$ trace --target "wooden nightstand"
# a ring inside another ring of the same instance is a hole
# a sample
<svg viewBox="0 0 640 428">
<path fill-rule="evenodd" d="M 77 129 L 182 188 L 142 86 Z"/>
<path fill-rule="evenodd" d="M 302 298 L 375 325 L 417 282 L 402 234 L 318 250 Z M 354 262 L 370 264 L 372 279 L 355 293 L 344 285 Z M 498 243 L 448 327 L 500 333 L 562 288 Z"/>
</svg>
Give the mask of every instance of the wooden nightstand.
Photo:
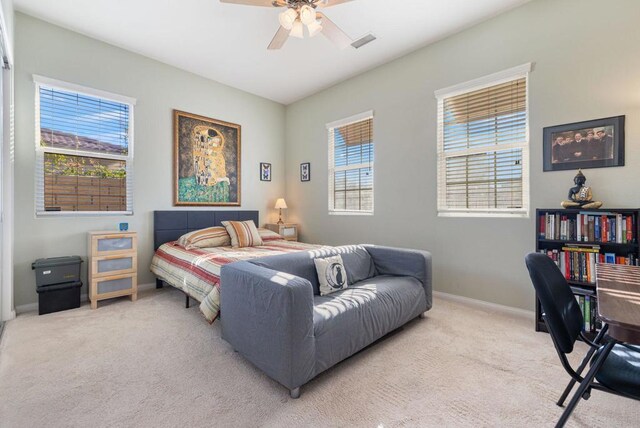
<svg viewBox="0 0 640 428">
<path fill-rule="evenodd" d="M 298 225 L 293 223 L 275 224 L 265 224 L 265 228 L 275 232 L 281 235 L 285 240 L 292 241 L 298 241 Z"/>
<path fill-rule="evenodd" d="M 132 232 L 100 231 L 88 233 L 89 264 L 88 269 L 89 297 L 92 309 L 97 309 L 97 301 L 111 298 L 130 295 L 133 302 L 137 299 L 137 234 Z"/>
</svg>

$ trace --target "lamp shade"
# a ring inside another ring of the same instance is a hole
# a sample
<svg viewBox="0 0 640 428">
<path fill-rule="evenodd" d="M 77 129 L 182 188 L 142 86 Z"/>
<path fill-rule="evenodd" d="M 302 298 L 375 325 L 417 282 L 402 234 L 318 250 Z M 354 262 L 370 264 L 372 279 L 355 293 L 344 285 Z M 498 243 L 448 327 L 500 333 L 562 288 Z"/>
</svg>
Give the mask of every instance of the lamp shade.
<svg viewBox="0 0 640 428">
<path fill-rule="evenodd" d="M 274 209 L 287 209 L 287 205 L 284 198 L 277 199 Z"/>
<path fill-rule="evenodd" d="M 312 7 L 308 5 L 305 5 L 300 8 L 300 14 L 299 12 L 301 22 L 306 25 L 310 24 L 316 20 L 316 12 Z"/>
<path fill-rule="evenodd" d="M 279 21 L 281 26 L 288 30 L 291 30 L 298 16 L 297 10 L 291 8 L 282 12 L 279 16 Z"/>
<path fill-rule="evenodd" d="M 291 29 L 290 36 L 302 39 L 303 37 L 304 39 L 304 27 L 302 23 L 299 19 L 296 19 Z"/>
<path fill-rule="evenodd" d="M 314 20 L 307 27 L 310 37 L 314 37 L 315 36 L 323 30 L 322 26 L 318 21 Z"/>
</svg>

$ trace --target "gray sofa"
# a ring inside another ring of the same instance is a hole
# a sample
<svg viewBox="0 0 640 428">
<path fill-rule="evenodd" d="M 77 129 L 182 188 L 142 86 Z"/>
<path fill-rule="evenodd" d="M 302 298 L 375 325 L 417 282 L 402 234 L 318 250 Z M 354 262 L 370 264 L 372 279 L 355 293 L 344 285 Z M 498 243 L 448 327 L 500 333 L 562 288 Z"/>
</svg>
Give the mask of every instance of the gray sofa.
<svg viewBox="0 0 640 428">
<path fill-rule="evenodd" d="M 367 245 L 339 247 L 274 256 L 229 264 L 221 268 L 221 313 L 222 337 L 238 352 L 269 376 L 289 389 L 293 399 L 299 396 L 301 386 L 319 374 L 428 310 L 432 307 L 432 283 L 431 256 L 428 252 Z M 348 288 L 326 296 L 320 296 L 314 258 L 334 255 L 341 254 L 347 272 Z"/>
</svg>

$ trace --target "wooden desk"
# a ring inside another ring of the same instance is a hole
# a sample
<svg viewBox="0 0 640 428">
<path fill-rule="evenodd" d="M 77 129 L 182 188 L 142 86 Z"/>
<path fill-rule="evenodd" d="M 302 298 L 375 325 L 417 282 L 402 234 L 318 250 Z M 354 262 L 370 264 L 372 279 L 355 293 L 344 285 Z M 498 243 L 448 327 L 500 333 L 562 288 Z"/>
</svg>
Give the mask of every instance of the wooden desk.
<svg viewBox="0 0 640 428">
<path fill-rule="evenodd" d="M 605 264 L 598 264 L 596 268 L 597 276 L 598 310 L 599 316 L 603 322 L 609 325 L 608 335 L 618 341 L 633 344 L 640 344 L 640 267 L 636 266 Z"/>
<path fill-rule="evenodd" d="M 634 266 L 607 264 L 596 264 L 596 271 L 598 302 L 598 315 L 608 328 L 606 334 L 608 338 L 600 348 L 599 355 L 594 359 L 588 372 L 584 377 L 572 399 L 556 425 L 557 428 L 564 427 L 571 413 L 594 380 L 596 375 L 617 343 L 624 343 L 640 345 L 640 267 Z"/>
</svg>

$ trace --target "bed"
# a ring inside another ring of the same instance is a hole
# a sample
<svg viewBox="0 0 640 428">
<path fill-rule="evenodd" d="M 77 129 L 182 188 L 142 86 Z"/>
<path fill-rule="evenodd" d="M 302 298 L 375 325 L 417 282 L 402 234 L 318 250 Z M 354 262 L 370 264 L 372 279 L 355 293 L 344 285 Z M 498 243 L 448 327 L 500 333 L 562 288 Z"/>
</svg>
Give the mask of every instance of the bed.
<svg viewBox="0 0 640 428">
<path fill-rule="evenodd" d="M 184 234 L 196 230 L 214 226 L 220 226 L 222 221 L 239 221 L 252 220 L 259 226 L 259 211 L 154 211 L 154 254 L 150 268 L 156 277 L 158 287 L 165 283 L 183 291 L 187 299 L 192 298 L 200 302 L 200 310 L 209 323 L 213 323 L 220 313 L 220 268 L 227 263 L 273 255 L 317 249 L 323 246 L 290 241 L 274 237 L 264 238 L 264 245 L 255 247 L 234 248 L 228 247 L 201 248 L 189 250 L 177 245 L 176 241 Z"/>
</svg>

